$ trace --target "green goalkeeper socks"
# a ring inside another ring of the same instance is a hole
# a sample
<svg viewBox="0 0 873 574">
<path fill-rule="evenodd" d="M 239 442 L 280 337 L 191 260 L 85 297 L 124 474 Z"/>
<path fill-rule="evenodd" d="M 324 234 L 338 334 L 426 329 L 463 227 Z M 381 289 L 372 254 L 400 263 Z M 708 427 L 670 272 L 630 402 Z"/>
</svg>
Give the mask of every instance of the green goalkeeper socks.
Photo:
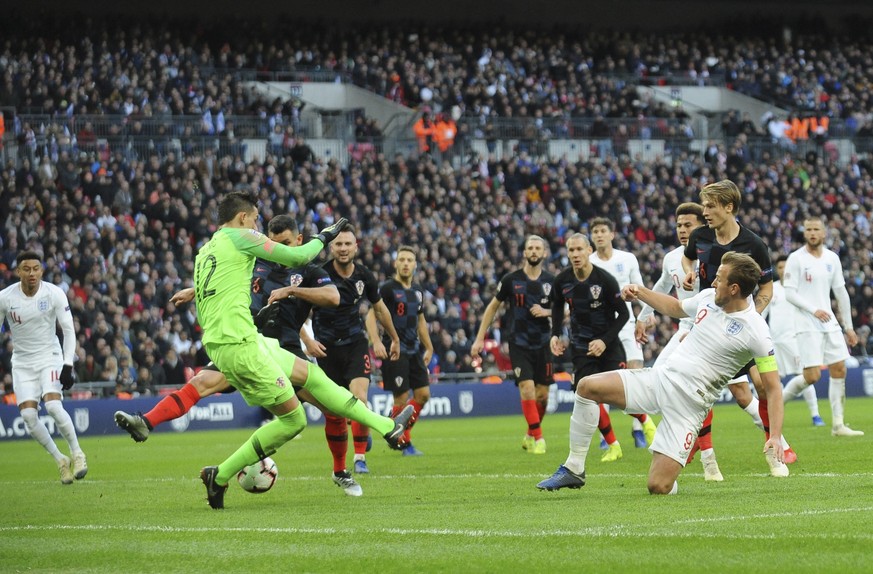
<svg viewBox="0 0 873 574">
<path fill-rule="evenodd" d="M 335 415 L 351 419 L 367 426 L 383 435 L 391 432 L 394 428 L 394 422 L 389 418 L 375 413 L 346 389 L 337 385 L 327 376 L 321 368 L 313 364 L 308 364 L 308 374 L 304 387 L 308 391 L 323 405 Z"/>
<path fill-rule="evenodd" d="M 246 442 L 229 457 L 219 465 L 216 481 L 219 485 L 226 485 L 231 478 L 243 468 L 275 453 L 277 449 L 300 433 L 306 426 L 306 417 L 302 404 L 292 411 L 280 416 L 256 430 Z"/>
</svg>

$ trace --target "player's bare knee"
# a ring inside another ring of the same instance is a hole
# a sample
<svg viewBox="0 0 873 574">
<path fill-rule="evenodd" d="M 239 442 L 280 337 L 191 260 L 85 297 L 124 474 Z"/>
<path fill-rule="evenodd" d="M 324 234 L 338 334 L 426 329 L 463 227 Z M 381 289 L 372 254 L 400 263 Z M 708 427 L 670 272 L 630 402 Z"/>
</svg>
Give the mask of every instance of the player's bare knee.
<svg viewBox="0 0 873 574">
<path fill-rule="evenodd" d="M 650 476 L 648 480 L 648 490 L 651 495 L 665 495 L 670 493 L 673 487 L 674 480 L 667 480 L 661 477 L 656 477 Z"/>
<path fill-rule="evenodd" d="M 730 384 L 729 388 L 737 403 L 742 408 L 744 408 L 750 404 L 753 398 L 750 390 L 748 384 Z"/>
<path fill-rule="evenodd" d="M 219 372 L 210 370 L 202 370 L 188 381 L 198 392 L 200 398 L 204 398 L 222 390 L 226 387 L 226 380 L 223 374 Z"/>
<path fill-rule="evenodd" d="M 831 378 L 845 378 L 847 374 L 847 370 L 844 362 L 840 362 L 835 364 L 829 365 L 829 374 Z"/>
<path fill-rule="evenodd" d="M 597 386 L 594 382 L 595 378 L 587 375 L 578 381 L 576 389 L 576 394 L 581 397 L 584 398 L 597 401 L 599 397 Z"/>
</svg>

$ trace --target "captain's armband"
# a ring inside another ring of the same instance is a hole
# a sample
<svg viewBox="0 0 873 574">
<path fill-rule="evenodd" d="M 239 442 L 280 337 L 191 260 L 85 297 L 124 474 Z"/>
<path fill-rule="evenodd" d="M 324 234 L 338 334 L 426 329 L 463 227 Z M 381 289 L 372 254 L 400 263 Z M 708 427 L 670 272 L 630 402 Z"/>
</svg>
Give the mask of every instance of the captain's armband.
<svg viewBox="0 0 873 574">
<path fill-rule="evenodd" d="M 778 370 L 777 363 L 774 355 L 770 355 L 763 357 L 756 357 L 754 361 L 758 369 L 759 373 L 764 373 L 776 371 Z"/>
</svg>

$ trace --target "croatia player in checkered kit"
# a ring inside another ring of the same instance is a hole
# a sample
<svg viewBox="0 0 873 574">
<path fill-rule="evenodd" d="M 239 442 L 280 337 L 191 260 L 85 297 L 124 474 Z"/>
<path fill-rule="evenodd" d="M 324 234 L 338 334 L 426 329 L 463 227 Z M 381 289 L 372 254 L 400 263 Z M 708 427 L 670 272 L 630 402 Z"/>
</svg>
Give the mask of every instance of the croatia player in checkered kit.
<svg viewBox="0 0 873 574">
<path fill-rule="evenodd" d="M 389 357 L 388 351 L 392 341 L 386 332 L 380 339 L 375 311 L 372 306 L 367 315 L 366 326 L 376 357 L 383 360 L 381 369 L 385 389 L 392 392 L 394 399 L 393 413 L 399 413 L 408 405 L 415 409 L 404 436 L 406 444 L 402 451 L 403 456 L 419 456 L 423 453 L 412 444 L 410 432 L 424 406 L 430 398 L 428 365 L 433 355 L 433 349 L 423 308 L 424 290 L 419 284 L 413 282 L 417 266 L 415 250 L 409 246 L 400 246 L 394 263 L 395 276 L 380 287 L 380 297 L 388 310 L 400 341 L 400 354 L 396 359 Z M 411 389 L 413 397 L 409 397 Z"/>
<path fill-rule="evenodd" d="M 675 494 L 678 490 L 677 479 L 695 442 L 698 431 L 709 410 L 733 375 L 751 360 L 758 366 L 763 384 L 773 401 L 770 411 L 771 437 L 764 444 L 765 455 L 781 462 L 784 453 L 780 438 L 783 418 L 781 387 L 768 325 L 748 299 L 757 284 L 761 269 L 750 256 L 729 251 L 723 256 L 711 288 L 683 301 L 638 285 L 628 285 L 621 293 L 628 301 L 641 300 L 659 312 L 677 318 L 694 317 L 694 328 L 663 365 L 649 369 L 619 370 L 587 376 L 578 382 L 570 429 L 570 455 L 552 476 L 536 485 L 543 490 L 579 488 L 585 484 L 585 461 L 599 418 L 597 402 L 605 402 L 630 412 L 662 413 L 662 417 L 652 447 L 653 457 L 648 476 L 648 489 L 651 494 Z"/>
<path fill-rule="evenodd" d="M 44 447 L 57 463 L 62 483 L 67 484 L 85 477 L 88 470 L 85 454 L 81 450 L 72 420 L 62 404 L 62 391 L 71 388 L 74 383 L 72 371 L 76 347 L 76 339 L 72 315 L 66 295 L 59 287 L 42 280 L 43 267 L 41 254 L 26 250 L 17 256 L 17 272 L 20 282 L 9 286 L 0 293 L 0 317 L 5 318 L 11 332 L 13 345 L 12 366 L 13 388 L 22 418 L 28 433 Z M 61 453 L 38 414 L 40 400 L 44 402 L 45 408 L 69 446 L 72 459 Z M 63 348 L 59 341 L 56 332 L 59 323 L 63 334 Z"/>
<path fill-rule="evenodd" d="M 522 449 L 532 454 L 546 454 L 546 444 L 541 427 L 547 408 L 550 385 L 554 384 L 553 373 L 553 364 L 549 348 L 551 329 L 551 291 L 554 275 L 543 269 L 547 248 L 546 240 L 536 235 L 529 235 L 524 242 L 522 267 L 508 273 L 502 277 L 497 287 L 497 291 L 485 310 L 470 352 L 473 358 L 478 358 L 485 347 L 485 337 L 501 306 L 505 304 L 507 309 L 503 317 L 501 339 L 508 342 L 516 386 L 519 390 L 521 409 L 527 425 L 527 431 L 522 440 Z"/>
</svg>

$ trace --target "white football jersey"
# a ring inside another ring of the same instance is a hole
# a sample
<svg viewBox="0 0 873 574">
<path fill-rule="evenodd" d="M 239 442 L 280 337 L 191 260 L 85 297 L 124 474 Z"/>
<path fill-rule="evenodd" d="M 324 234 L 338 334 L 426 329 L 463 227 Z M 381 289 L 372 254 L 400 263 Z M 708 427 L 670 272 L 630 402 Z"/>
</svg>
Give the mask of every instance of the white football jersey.
<svg viewBox="0 0 873 574">
<path fill-rule="evenodd" d="M 774 349 L 768 325 L 752 304 L 740 312 L 728 313 L 714 303 L 714 289 L 709 288 L 702 291 L 694 297 L 686 299 L 681 303 L 686 314 L 693 318 L 694 327 L 664 363 L 664 373 L 679 386 L 687 388 L 703 400 L 714 400 L 733 377 L 747 364 L 754 359 L 774 355 Z"/>
<path fill-rule="evenodd" d="M 31 297 L 25 296 L 20 287 L 20 283 L 16 283 L 0 291 L 0 316 L 5 319 L 10 328 L 13 346 L 12 366 L 36 366 L 50 364 L 51 359 L 56 363 L 73 364 L 76 342 L 71 311 L 66 295 L 60 288 L 42 280 L 36 293 Z M 63 352 L 56 331 L 59 322 L 64 332 L 64 346 Z"/>
<path fill-rule="evenodd" d="M 797 308 L 788 301 L 785 295 L 785 289 L 779 280 L 773 282 L 773 294 L 770 303 L 765 309 L 763 315 L 765 318 L 769 318 L 769 324 L 771 335 L 774 341 L 782 342 L 795 339 L 797 331 L 795 322 L 797 313 Z"/>
<path fill-rule="evenodd" d="M 794 288 L 798 296 L 813 309 L 822 309 L 831 312 L 831 320 L 824 324 L 807 310 L 799 308 L 796 318 L 797 332 L 821 331 L 828 332 L 842 330 L 832 310 L 830 291 L 845 286 L 841 263 L 838 256 L 831 250 L 824 248 L 820 257 L 813 256 L 805 246 L 791 253 L 786 262 L 783 283 L 786 288 Z"/>
<path fill-rule="evenodd" d="M 682 265 L 684 246 L 680 246 L 664 255 L 662 266 L 662 272 L 657 282 L 653 285 L 652 290 L 660 293 L 669 294 L 675 289 L 676 296 L 681 301 L 695 296 L 699 291 L 699 280 L 695 279 L 694 289 L 690 291 L 683 289 L 682 285 L 685 275 Z M 637 320 L 646 321 L 654 312 L 653 308 L 644 303 Z M 680 328 L 690 330 L 694 320 L 690 318 L 679 319 Z"/>
<path fill-rule="evenodd" d="M 613 249 L 612 255 L 608 260 L 604 260 L 599 257 L 596 251 L 590 255 L 590 259 L 591 263 L 603 269 L 611 274 L 617 281 L 620 289 L 631 283 L 638 284 L 642 284 L 642 278 L 638 261 L 635 255 L 629 252 Z M 627 306 L 630 313 L 629 324 L 632 324 L 635 320 L 632 308 L 632 304 L 628 301 Z"/>
</svg>

